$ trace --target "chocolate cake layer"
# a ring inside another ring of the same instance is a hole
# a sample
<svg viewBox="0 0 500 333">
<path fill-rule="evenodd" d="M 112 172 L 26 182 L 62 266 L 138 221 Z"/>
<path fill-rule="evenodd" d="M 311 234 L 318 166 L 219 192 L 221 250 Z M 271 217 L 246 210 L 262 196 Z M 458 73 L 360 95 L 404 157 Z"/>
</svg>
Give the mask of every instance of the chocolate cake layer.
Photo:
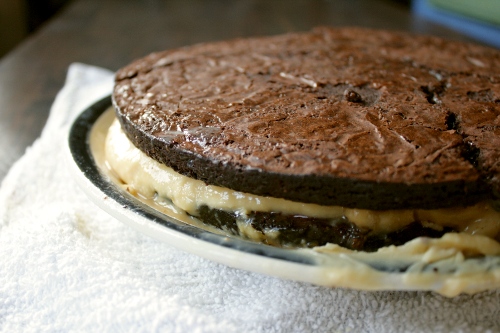
<svg viewBox="0 0 500 333">
<path fill-rule="evenodd" d="M 438 230 L 423 226 L 418 220 L 397 231 L 384 234 L 374 234 L 367 230 L 362 230 L 345 218 L 329 219 L 314 218 L 297 215 L 287 215 L 276 213 L 253 212 L 245 216 L 217 209 L 212 209 L 206 206 L 201 206 L 198 213 L 201 220 L 206 223 L 235 235 L 243 236 L 237 223 L 245 224 L 262 235 L 263 241 L 275 246 L 310 247 L 321 246 L 329 243 L 338 245 L 348 249 L 368 252 L 372 252 L 386 246 L 393 245 L 398 246 L 418 237 L 425 237 L 438 238 L 449 232 L 453 232 L 452 228 L 446 227 Z M 270 231 L 271 236 L 265 236 Z"/>
<path fill-rule="evenodd" d="M 185 175 L 234 190 L 304 202 L 369 209 L 434 208 L 470 205 L 484 199 L 498 200 L 500 190 L 500 51 L 479 46 L 399 33 L 352 28 L 344 29 L 319 28 L 310 32 L 205 44 L 152 54 L 129 65 L 117 73 L 113 99 L 119 120 L 131 141 L 151 157 Z"/>
</svg>

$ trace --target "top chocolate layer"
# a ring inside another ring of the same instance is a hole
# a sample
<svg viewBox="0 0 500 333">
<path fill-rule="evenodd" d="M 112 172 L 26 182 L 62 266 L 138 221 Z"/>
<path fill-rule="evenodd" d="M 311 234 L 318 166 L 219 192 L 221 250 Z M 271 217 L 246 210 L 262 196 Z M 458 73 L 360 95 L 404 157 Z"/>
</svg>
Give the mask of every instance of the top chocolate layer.
<svg viewBox="0 0 500 333">
<path fill-rule="evenodd" d="M 353 28 L 341 29 L 318 28 L 310 32 L 205 44 L 152 54 L 129 65 L 117 72 L 113 98 L 118 117 L 132 142 L 151 157 L 186 175 L 235 190 L 305 202 L 372 209 L 435 208 L 471 204 L 483 199 L 498 197 L 500 192 L 500 52 L 481 46 L 401 33 Z"/>
</svg>

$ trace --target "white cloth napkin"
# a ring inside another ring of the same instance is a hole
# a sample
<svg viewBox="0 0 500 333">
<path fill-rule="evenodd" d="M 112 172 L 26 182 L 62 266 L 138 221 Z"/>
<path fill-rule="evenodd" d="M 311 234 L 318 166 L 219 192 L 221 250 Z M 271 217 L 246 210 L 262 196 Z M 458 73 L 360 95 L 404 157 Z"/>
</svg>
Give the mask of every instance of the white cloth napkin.
<svg viewBox="0 0 500 333">
<path fill-rule="evenodd" d="M 288 281 L 227 267 L 181 251 L 139 233 L 106 214 L 89 201 L 74 182 L 63 158 L 70 121 L 89 104 L 110 93 L 112 86 L 112 72 L 81 64 L 73 64 L 69 69 L 66 84 L 57 97 L 42 135 L 13 167 L 0 188 L 0 332 L 7 332 L 303 332 L 495 332 L 500 330 L 500 293 L 496 291 L 469 296 L 463 295 L 451 299 L 429 292 L 370 292 L 320 287 L 303 283 Z"/>
</svg>

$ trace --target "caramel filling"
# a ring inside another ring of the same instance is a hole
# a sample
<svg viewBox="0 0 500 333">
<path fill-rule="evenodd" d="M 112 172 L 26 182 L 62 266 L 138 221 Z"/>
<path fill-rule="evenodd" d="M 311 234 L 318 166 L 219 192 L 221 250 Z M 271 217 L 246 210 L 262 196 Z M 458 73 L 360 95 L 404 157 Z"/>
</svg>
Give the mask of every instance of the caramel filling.
<svg viewBox="0 0 500 333">
<path fill-rule="evenodd" d="M 318 218 L 334 218 L 345 217 L 361 229 L 369 230 L 374 233 L 384 234 L 399 230 L 413 222 L 420 221 L 424 226 L 440 230 L 446 227 L 460 232 L 496 238 L 500 232 L 500 212 L 496 211 L 487 202 L 482 202 L 469 207 L 460 207 L 430 210 L 396 210 L 378 211 L 348 208 L 337 206 L 325 206 L 314 204 L 295 202 L 279 198 L 266 197 L 235 191 L 230 189 L 212 185 L 206 185 L 204 182 L 181 175 L 170 168 L 150 158 L 131 143 L 121 129 L 120 125 L 116 119 L 109 129 L 105 144 L 105 153 L 108 167 L 113 170 L 125 184 L 132 187 L 137 194 L 149 199 L 157 197 L 169 199 L 178 207 L 191 215 L 196 215 L 200 206 L 207 206 L 211 208 L 234 212 L 243 215 L 253 211 L 258 212 L 277 212 L 287 215 L 300 215 Z"/>
</svg>

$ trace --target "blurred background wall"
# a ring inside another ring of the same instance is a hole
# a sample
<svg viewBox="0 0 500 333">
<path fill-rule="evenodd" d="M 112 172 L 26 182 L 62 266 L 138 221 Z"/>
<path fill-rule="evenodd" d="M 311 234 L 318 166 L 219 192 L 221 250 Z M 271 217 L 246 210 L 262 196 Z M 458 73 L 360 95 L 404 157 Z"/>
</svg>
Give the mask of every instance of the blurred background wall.
<svg viewBox="0 0 500 333">
<path fill-rule="evenodd" d="M 411 8 L 415 15 L 459 31 L 481 42 L 500 48 L 500 0 L 373 0 L 374 2 L 387 1 L 397 2 Z M 39 28 L 50 18 L 57 13 L 72 0 L 0 0 L 0 58 L 12 49 L 21 41 Z M 129 0 L 146 2 L 157 1 L 169 1 L 167 0 Z M 353 7 L 357 1 L 352 0 Z M 327 1 L 338 1 L 336 0 L 323 0 Z"/>
<path fill-rule="evenodd" d="M 58 11 L 71 0 L 0 0 L 0 58 L 30 34 L 43 25 L 43 23 L 58 12 Z"/>
</svg>

